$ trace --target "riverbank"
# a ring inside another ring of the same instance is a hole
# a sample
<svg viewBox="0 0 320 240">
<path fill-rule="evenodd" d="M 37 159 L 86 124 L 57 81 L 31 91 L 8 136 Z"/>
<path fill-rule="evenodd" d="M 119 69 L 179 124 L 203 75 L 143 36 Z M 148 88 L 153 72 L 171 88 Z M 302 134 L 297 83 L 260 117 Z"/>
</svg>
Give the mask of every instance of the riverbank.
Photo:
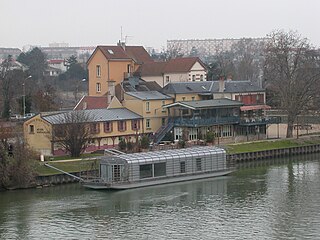
<svg viewBox="0 0 320 240">
<path fill-rule="evenodd" d="M 220 147 L 224 147 L 229 155 L 233 155 L 251 153 L 259 153 L 261 152 L 281 149 L 283 150 L 288 149 L 292 149 L 300 147 L 320 145 L 320 136 L 310 136 L 306 137 L 302 137 L 298 139 L 278 139 L 258 141 L 241 143 L 233 144 L 228 144 Z M 86 157 L 82 159 L 81 158 L 75 159 L 64 159 L 58 158 L 58 160 L 53 160 L 45 162 L 55 167 L 67 172 L 81 172 L 88 171 L 97 170 L 99 165 L 98 156 L 93 157 L 89 158 L 87 154 Z M 53 169 L 44 166 L 44 162 L 40 162 L 36 169 L 38 176 L 42 177 L 47 176 L 61 174 L 61 173 Z"/>
<path fill-rule="evenodd" d="M 284 157 L 293 155 L 313 153 L 316 152 L 320 152 L 320 136 L 309 136 L 307 137 L 302 137 L 298 139 L 277 139 L 242 143 L 232 144 L 228 144 L 220 147 L 226 148 L 227 154 L 227 160 L 229 165 L 233 166 L 237 166 L 238 163 L 249 161 L 254 161 L 266 159 L 274 157 Z M 35 181 L 29 187 L 40 187 L 68 183 L 73 183 L 79 181 L 79 180 L 48 167 L 44 164 L 48 164 L 69 173 L 78 176 L 85 175 L 97 171 L 99 167 L 99 160 L 97 155 L 93 157 L 89 157 L 85 154 L 85 158 L 71 159 L 56 158 L 59 160 L 51 159 L 50 161 L 40 162 L 37 163 Z"/>
</svg>

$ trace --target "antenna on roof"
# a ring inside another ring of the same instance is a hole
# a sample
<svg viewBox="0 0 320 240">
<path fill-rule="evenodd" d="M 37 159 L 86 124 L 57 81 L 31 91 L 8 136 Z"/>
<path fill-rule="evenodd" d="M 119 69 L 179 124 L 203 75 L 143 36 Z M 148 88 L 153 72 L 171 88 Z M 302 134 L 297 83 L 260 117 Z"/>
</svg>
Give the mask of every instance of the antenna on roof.
<svg viewBox="0 0 320 240">
<path fill-rule="evenodd" d="M 121 35 L 120 42 L 123 42 L 123 38 L 122 25 L 121 27 Z"/>
</svg>

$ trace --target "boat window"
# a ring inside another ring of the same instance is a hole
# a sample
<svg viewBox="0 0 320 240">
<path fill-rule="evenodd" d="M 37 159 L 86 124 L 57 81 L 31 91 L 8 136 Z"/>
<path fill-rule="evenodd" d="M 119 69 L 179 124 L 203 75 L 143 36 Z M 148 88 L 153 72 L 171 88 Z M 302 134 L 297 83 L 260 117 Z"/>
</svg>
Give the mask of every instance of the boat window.
<svg viewBox="0 0 320 240">
<path fill-rule="evenodd" d="M 140 165 L 140 179 L 147 178 L 149 178 L 153 176 L 152 171 L 152 164 L 143 164 L 145 165 Z"/>
<path fill-rule="evenodd" d="M 196 158 L 196 171 L 201 171 L 202 169 L 202 163 L 201 158 Z"/>
<path fill-rule="evenodd" d="M 154 166 L 154 177 L 165 176 L 166 174 L 166 163 L 164 162 L 162 163 L 155 163 Z"/>
<path fill-rule="evenodd" d="M 186 166 L 185 161 L 181 162 L 180 163 L 180 173 L 186 173 Z"/>
<path fill-rule="evenodd" d="M 113 181 L 120 181 L 121 172 L 120 165 L 112 165 Z"/>
</svg>

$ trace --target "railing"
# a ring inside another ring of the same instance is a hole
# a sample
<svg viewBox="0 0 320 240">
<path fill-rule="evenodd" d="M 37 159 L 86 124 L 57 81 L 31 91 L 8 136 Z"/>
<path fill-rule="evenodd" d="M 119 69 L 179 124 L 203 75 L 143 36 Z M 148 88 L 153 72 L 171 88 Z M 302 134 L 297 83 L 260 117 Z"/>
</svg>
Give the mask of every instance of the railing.
<svg viewBox="0 0 320 240">
<path fill-rule="evenodd" d="M 159 143 L 161 140 L 165 135 L 167 133 L 171 130 L 174 125 L 172 120 L 169 119 L 167 125 L 163 126 L 155 133 L 154 138 L 154 143 Z"/>
<path fill-rule="evenodd" d="M 281 122 L 281 118 L 277 117 L 253 117 L 251 118 L 245 118 L 240 120 L 240 124 L 243 125 L 255 125 L 268 124 L 279 123 Z"/>
<path fill-rule="evenodd" d="M 178 117 L 174 119 L 174 126 L 189 126 L 191 127 L 208 126 L 216 124 L 235 124 L 240 122 L 240 117 L 234 116 L 230 116 L 232 117 L 226 117 L 206 118 L 180 118 Z"/>
</svg>

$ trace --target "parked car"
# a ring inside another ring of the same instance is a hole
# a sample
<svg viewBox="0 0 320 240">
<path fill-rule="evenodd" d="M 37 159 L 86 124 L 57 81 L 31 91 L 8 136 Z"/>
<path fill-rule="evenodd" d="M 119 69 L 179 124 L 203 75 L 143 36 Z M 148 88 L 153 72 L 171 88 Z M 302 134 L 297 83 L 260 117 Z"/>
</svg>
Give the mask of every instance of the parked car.
<svg viewBox="0 0 320 240">
<path fill-rule="evenodd" d="M 22 116 L 19 114 L 12 114 L 10 117 L 11 120 L 17 120 L 21 119 Z"/>
<path fill-rule="evenodd" d="M 30 118 L 36 115 L 34 114 L 36 113 L 26 113 L 25 116 L 25 118 Z"/>
</svg>

